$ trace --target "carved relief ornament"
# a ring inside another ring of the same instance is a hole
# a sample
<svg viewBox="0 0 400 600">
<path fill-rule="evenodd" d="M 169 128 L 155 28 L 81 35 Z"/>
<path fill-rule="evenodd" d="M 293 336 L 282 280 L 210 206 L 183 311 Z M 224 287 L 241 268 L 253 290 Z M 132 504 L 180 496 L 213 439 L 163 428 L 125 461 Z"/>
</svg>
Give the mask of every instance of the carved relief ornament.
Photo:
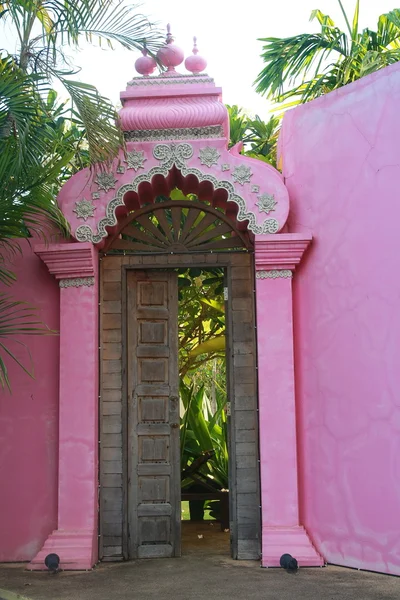
<svg viewBox="0 0 400 600">
<path fill-rule="evenodd" d="M 171 168 L 175 166 L 180 170 L 183 176 L 194 175 L 199 182 L 207 181 L 211 183 L 215 189 L 225 189 L 227 193 L 227 200 L 235 203 L 238 207 L 237 221 L 248 221 L 248 229 L 255 234 L 275 234 L 279 229 L 279 224 L 276 219 L 270 218 L 259 224 L 254 212 L 248 209 L 244 198 L 237 193 L 232 182 L 225 180 L 219 180 L 209 173 L 204 172 L 197 168 L 189 168 L 185 162 L 194 155 L 194 150 L 191 144 L 184 142 L 180 143 L 159 143 L 153 149 L 153 156 L 160 162 L 159 166 L 152 167 L 148 172 L 136 175 L 132 182 L 123 185 L 118 189 L 114 198 L 108 203 L 105 216 L 98 222 L 96 234 L 89 225 L 80 225 L 75 232 L 76 239 L 81 242 L 90 242 L 94 244 L 100 243 L 108 234 L 106 228 L 117 225 L 115 211 L 120 206 L 124 206 L 124 195 L 129 191 L 137 192 L 141 182 L 151 183 L 152 178 L 156 175 L 167 177 Z M 243 185 L 252 175 L 250 168 L 244 165 L 235 168 L 237 178 L 241 179 Z"/>
</svg>

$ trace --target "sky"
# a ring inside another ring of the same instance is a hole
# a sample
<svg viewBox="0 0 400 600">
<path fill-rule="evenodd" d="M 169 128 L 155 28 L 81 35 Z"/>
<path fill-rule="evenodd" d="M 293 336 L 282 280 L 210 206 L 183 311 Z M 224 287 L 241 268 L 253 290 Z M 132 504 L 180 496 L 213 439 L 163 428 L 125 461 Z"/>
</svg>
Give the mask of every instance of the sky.
<svg viewBox="0 0 400 600">
<path fill-rule="evenodd" d="M 193 47 L 193 36 L 197 36 L 198 52 L 208 60 L 206 71 L 223 90 L 223 101 L 228 104 L 236 104 L 243 107 L 249 114 L 257 114 L 266 121 L 270 117 L 271 105 L 267 100 L 256 93 L 253 83 L 263 66 L 261 58 L 262 44 L 257 38 L 270 37 L 285 37 L 304 32 L 318 31 L 319 24 L 309 22 L 311 11 L 316 8 L 330 15 L 343 30 L 345 26 L 337 0 L 243 0 L 155 0 L 143 0 L 139 10 L 164 29 L 169 22 L 176 42 L 185 52 L 185 56 L 190 55 Z M 75 55 L 75 63 L 82 68 L 78 79 L 95 85 L 101 93 L 111 99 L 115 104 L 119 103 L 119 93 L 126 88 L 126 82 L 136 75 L 133 62 L 141 55 L 124 49 L 106 50 L 85 46 Z M 361 0 L 360 24 L 376 30 L 377 16 L 400 5 L 394 0 Z M 356 0 L 342 0 L 347 13 L 352 17 Z M 182 64 L 177 70 L 187 72 Z"/>
</svg>

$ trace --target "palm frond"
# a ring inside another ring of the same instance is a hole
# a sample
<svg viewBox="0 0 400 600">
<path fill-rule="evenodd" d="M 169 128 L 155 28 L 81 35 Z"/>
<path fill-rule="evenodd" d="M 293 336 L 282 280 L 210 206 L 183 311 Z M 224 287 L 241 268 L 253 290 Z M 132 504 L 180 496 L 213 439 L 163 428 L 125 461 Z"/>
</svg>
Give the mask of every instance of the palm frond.
<svg viewBox="0 0 400 600">
<path fill-rule="evenodd" d="M 20 339 L 14 339 L 14 342 L 24 347 L 28 353 L 30 364 L 28 369 L 3 340 L 9 340 L 12 338 L 17 338 L 23 335 L 52 335 L 56 333 L 43 324 L 37 317 L 36 310 L 23 302 L 17 301 L 8 296 L 0 292 L 0 385 L 4 390 L 5 386 L 11 393 L 11 385 L 7 365 L 10 360 L 20 366 L 30 377 L 34 377 L 30 355 L 26 346 Z"/>
<path fill-rule="evenodd" d="M 140 5 L 130 4 L 125 0 L 69 0 L 65 2 L 54 0 L 44 0 L 35 6 L 35 16 L 42 25 L 42 34 L 35 39 L 36 46 L 40 43 L 49 50 L 50 55 L 55 56 L 59 47 L 66 44 L 70 46 L 78 46 L 81 40 L 85 39 L 90 43 L 105 44 L 110 48 L 114 42 L 130 50 L 142 50 L 145 43 L 151 53 L 155 53 L 163 42 L 164 34 L 146 16 L 139 12 Z M 13 0 L 13 2 L 5 2 L 6 6 L 14 4 L 24 5 L 24 0 Z M 13 14 L 14 20 L 18 17 Z"/>
<path fill-rule="evenodd" d="M 344 9 L 342 1 L 338 0 L 339 7 L 345 20 L 348 34 L 340 30 L 329 16 L 324 14 L 319 10 L 314 10 L 311 15 L 311 20 L 317 20 L 321 27 L 320 33 L 302 34 L 288 38 L 266 38 L 262 56 L 265 64 L 255 83 L 257 92 L 284 104 L 280 107 L 283 111 L 290 106 L 305 102 L 352 82 L 363 76 L 400 60 L 400 9 L 395 9 L 389 13 L 379 17 L 377 32 L 367 28 L 360 32 L 359 27 L 360 1 L 356 0 L 353 17 L 351 22 Z"/>
<path fill-rule="evenodd" d="M 259 40 L 265 43 L 262 56 L 265 66 L 258 76 L 255 83 L 257 92 L 281 102 L 286 86 L 299 86 L 298 81 L 301 77 L 303 82 L 310 71 L 314 68 L 318 72 L 320 66 L 329 56 L 333 52 L 346 57 L 347 45 L 346 36 L 337 28 L 331 30 L 328 36 L 326 27 L 321 34 L 303 34 L 287 38 L 267 38 Z"/>
<path fill-rule="evenodd" d="M 382 47 L 391 49 L 400 47 L 400 9 L 394 9 L 386 14 L 381 15 L 378 20 L 377 37 L 377 44 Z"/>
<path fill-rule="evenodd" d="M 96 88 L 91 85 L 76 81 L 72 81 L 62 76 L 58 77 L 68 92 L 71 98 L 73 106 L 73 115 L 76 121 L 86 132 L 86 137 L 88 145 L 89 157 L 91 164 L 99 163 L 112 160 L 124 145 L 124 140 L 121 129 L 116 126 L 118 115 L 114 107 L 108 99 L 100 95 Z"/>
<path fill-rule="evenodd" d="M 248 118 L 243 112 L 241 108 L 236 105 L 231 106 L 227 105 L 228 115 L 229 113 L 230 133 L 230 137 L 229 146 L 231 147 L 235 145 L 239 142 L 244 140 L 246 133 L 247 128 Z"/>
</svg>

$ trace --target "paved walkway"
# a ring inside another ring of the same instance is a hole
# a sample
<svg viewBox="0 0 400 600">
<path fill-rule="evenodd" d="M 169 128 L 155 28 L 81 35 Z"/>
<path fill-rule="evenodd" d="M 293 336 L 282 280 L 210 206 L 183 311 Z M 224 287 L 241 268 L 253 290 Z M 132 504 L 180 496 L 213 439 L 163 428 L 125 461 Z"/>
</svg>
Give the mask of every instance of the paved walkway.
<svg viewBox="0 0 400 600">
<path fill-rule="evenodd" d="M 334 567 L 307 569 L 302 569 L 294 576 L 280 569 L 261 569 L 257 563 L 234 561 L 224 556 L 209 556 L 192 554 L 179 559 L 144 560 L 125 563 L 104 563 L 91 572 L 63 572 L 57 575 L 52 575 L 46 572 L 30 572 L 25 570 L 24 565 L 0 565 L 0 598 L 5 588 L 31 600 L 356 600 L 400 600 L 400 578 Z M 6 600 L 15 600 L 21 596 L 12 597 L 4 594 Z"/>
</svg>

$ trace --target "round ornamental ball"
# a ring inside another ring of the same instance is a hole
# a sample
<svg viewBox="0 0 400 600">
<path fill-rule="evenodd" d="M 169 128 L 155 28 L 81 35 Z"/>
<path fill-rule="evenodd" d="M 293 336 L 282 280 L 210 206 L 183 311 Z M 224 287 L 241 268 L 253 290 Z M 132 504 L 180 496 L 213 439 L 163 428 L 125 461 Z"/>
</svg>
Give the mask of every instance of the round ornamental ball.
<svg viewBox="0 0 400 600">
<path fill-rule="evenodd" d="M 143 56 L 137 59 L 135 63 L 135 70 L 140 74 L 144 76 L 149 75 L 153 73 L 157 65 L 155 59 L 152 57 L 147 55 L 147 51 L 144 49 L 142 52 Z"/>
</svg>

